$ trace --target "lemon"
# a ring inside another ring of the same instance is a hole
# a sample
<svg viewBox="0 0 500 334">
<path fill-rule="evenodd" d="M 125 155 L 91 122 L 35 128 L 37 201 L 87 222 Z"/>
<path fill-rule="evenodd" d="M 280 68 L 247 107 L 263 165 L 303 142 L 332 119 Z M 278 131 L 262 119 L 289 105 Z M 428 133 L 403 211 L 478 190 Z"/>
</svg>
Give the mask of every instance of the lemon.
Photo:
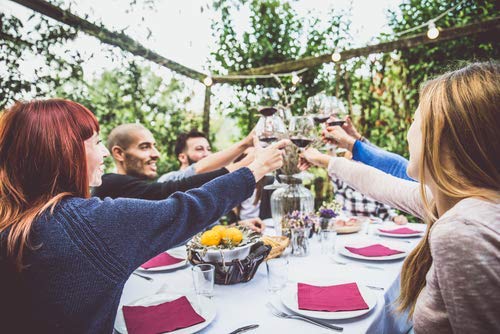
<svg viewBox="0 0 500 334">
<path fill-rule="evenodd" d="M 226 227 L 222 225 L 217 225 L 211 228 L 212 231 L 217 231 L 215 232 L 219 233 L 219 234 L 222 239 L 223 235 L 223 231 L 226 230 Z"/>
<path fill-rule="evenodd" d="M 230 243 L 233 245 L 237 245 L 241 242 L 243 238 L 243 233 L 237 228 L 233 227 L 225 229 L 222 233 L 222 238 L 225 243 Z"/>
<path fill-rule="evenodd" d="M 203 233 L 200 240 L 201 244 L 205 246 L 216 246 L 220 244 L 221 238 L 220 233 L 217 231 L 210 230 Z"/>
</svg>

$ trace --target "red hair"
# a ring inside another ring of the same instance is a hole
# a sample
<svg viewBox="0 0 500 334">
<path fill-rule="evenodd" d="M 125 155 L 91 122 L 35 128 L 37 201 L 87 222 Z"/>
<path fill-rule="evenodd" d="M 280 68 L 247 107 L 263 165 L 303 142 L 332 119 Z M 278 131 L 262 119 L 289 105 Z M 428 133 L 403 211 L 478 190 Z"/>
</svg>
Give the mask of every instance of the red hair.
<svg viewBox="0 0 500 334">
<path fill-rule="evenodd" d="M 87 108 L 73 101 L 58 99 L 38 100 L 23 103 L 19 102 L 0 116 L 0 233 L 8 229 L 7 253 L 14 258 L 18 269 L 22 269 L 22 253 L 25 246 L 29 244 L 29 233 L 34 220 L 47 209 L 55 206 L 64 196 L 90 197 L 84 141 L 100 130 L 97 119 Z"/>
</svg>

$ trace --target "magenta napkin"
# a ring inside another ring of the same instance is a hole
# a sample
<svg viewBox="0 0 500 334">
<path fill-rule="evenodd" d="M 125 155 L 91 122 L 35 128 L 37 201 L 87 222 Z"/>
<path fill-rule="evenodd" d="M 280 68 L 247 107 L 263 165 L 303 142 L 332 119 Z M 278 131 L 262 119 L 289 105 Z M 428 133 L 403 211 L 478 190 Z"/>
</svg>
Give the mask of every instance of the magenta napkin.
<svg viewBox="0 0 500 334">
<path fill-rule="evenodd" d="M 351 283 L 329 286 L 315 286 L 302 283 L 298 283 L 298 303 L 299 309 L 318 311 L 326 311 L 330 312 L 345 311 L 351 311 L 368 309 L 368 306 L 361 295 L 356 283 Z"/>
<path fill-rule="evenodd" d="M 170 265 L 184 261 L 184 259 L 174 257 L 165 252 L 149 260 L 145 263 L 141 265 L 141 268 L 148 269 L 153 268 Z"/>
<path fill-rule="evenodd" d="M 367 257 L 373 257 L 388 256 L 396 254 L 404 253 L 404 251 L 401 251 L 392 249 L 380 244 L 375 244 L 365 247 L 359 247 L 361 248 L 351 247 L 345 246 L 346 249 L 352 253 L 360 255 Z"/>
<path fill-rule="evenodd" d="M 421 233 L 421 231 L 410 229 L 412 228 L 403 227 L 402 228 L 394 229 L 393 230 L 379 229 L 380 232 L 392 234 L 402 234 L 402 235 L 406 234 L 410 234 Z"/>
<path fill-rule="evenodd" d="M 123 306 L 123 313 L 128 333 L 131 334 L 151 334 L 169 332 L 179 329 L 189 327 L 205 321 L 205 319 L 195 312 L 187 298 L 184 296 L 175 300 L 152 306 Z"/>
</svg>

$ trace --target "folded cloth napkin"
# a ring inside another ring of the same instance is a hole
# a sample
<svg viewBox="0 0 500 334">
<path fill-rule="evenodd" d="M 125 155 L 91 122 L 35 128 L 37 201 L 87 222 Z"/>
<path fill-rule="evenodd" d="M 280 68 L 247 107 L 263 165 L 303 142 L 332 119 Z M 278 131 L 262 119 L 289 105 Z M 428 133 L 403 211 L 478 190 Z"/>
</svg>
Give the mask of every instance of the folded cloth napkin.
<svg viewBox="0 0 500 334">
<path fill-rule="evenodd" d="M 351 247 L 345 246 L 346 249 L 352 253 L 360 255 L 367 257 L 373 257 L 388 256 L 396 254 L 404 253 L 404 251 L 401 251 L 392 249 L 380 244 L 376 244 L 365 247 L 361 247 L 359 248 L 355 247 Z"/>
<path fill-rule="evenodd" d="M 392 234 L 410 234 L 421 233 L 421 231 L 410 229 L 412 228 L 403 227 L 402 228 L 392 229 L 394 230 L 379 229 L 380 232 Z"/>
<path fill-rule="evenodd" d="M 172 256 L 165 252 L 149 260 L 145 263 L 141 265 L 141 268 L 148 269 L 153 268 L 170 265 L 184 261 L 185 261 L 185 259 L 177 258 Z"/>
<path fill-rule="evenodd" d="M 329 286 L 315 286 L 302 283 L 298 283 L 298 303 L 299 309 L 318 311 L 327 311 L 331 312 L 342 311 L 351 311 L 368 309 L 368 306 L 361 295 L 361 294 L 356 283 L 351 283 Z"/>
<path fill-rule="evenodd" d="M 193 308 L 186 297 L 184 296 L 172 301 L 152 306 L 123 306 L 123 313 L 128 333 L 131 334 L 148 334 L 170 332 L 175 330 L 192 326 L 205 321 Z"/>
</svg>

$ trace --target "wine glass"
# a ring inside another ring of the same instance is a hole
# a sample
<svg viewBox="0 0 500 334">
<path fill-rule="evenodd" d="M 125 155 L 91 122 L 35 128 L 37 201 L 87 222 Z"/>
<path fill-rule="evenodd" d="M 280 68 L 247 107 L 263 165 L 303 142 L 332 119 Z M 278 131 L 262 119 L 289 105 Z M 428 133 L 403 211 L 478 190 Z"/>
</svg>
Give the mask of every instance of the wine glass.
<svg viewBox="0 0 500 334">
<path fill-rule="evenodd" d="M 289 133 L 290 139 L 294 145 L 295 145 L 301 150 L 305 149 L 308 146 L 314 141 L 315 133 L 315 125 L 313 119 L 309 116 L 295 116 L 291 118 L 289 128 Z M 312 178 L 312 174 L 307 172 L 301 171 L 303 172 L 293 175 L 301 179 Z"/>
<path fill-rule="evenodd" d="M 286 127 L 282 119 L 275 112 L 268 116 L 262 115 L 256 125 L 255 130 L 257 136 L 262 147 L 266 147 L 274 142 L 275 142 L 286 137 L 287 133 Z M 274 174 L 274 180 L 273 184 L 265 186 L 264 189 L 277 189 L 281 186 L 277 179 L 277 171 Z M 268 109 L 272 109 L 277 110 L 274 108 L 268 107 Z"/>
<path fill-rule="evenodd" d="M 323 92 L 311 97 L 307 101 L 307 105 L 306 114 L 310 115 L 313 119 L 316 124 L 320 124 L 326 122 L 330 115 L 327 110 L 326 105 L 327 96 Z"/>
<path fill-rule="evenodd" d="M 337 98 L 332 96 L 333 97 L 329 97 L 329 103 L 328 101 L 330 112 L 330 116 L 326 123 L 326 126 L 341 126 L 345 123 L 346 115 L 347 117 L 347 112 L 345 107 L 341 100 Z M 337 154 L 345 153 L 347 149 L 339 148 L 336 145 L 328 144 L 326 146 L 327 149 L 336 149 Z"/>
<path fill-rule="evenodd" d="M 290 139 L 299 149 L 303 149 L 313 142 L 315 128 L 313 120 L 308 116 L 295 116 L 291 118 L 289 128 L 289 133 Z"/>
</svg>

